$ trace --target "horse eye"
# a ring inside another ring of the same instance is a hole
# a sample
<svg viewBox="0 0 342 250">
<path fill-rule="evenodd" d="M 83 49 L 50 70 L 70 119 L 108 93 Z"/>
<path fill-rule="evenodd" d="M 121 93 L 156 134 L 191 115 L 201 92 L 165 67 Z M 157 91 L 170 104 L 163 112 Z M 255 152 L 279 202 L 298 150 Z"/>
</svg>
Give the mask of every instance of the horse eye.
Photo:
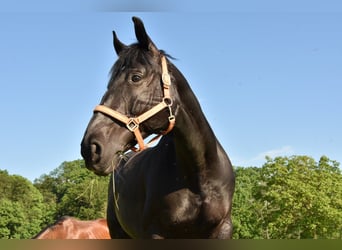
<svg viewBox="0 0 342 250">
<path fill-rule="evenodd" d="M 131 79 L 133 83 L 134 82 L 139 82 L 140 81 L 142 77 L 140 75 L 134 74 L 136 75 L 133 75 Z"/>
</svg>

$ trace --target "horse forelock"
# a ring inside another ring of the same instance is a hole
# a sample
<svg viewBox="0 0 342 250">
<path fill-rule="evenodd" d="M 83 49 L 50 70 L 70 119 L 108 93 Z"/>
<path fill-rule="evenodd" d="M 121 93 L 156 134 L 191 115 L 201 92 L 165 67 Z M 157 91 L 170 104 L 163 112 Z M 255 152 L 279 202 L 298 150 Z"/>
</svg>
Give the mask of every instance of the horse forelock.
<svg viewBox="0 0 342 250">
<path fill-rule="evenodd" d="M 118 58 L 117 60 L 112 67 L 109 73 L 111 81 L 110 82 L 122 71 L 125 69 L 130 68 L 134 68 L 136 64 L 146 65 L 146 66 L 155 68 L 156 72 L 160 70 L 160 57 L 156 59 L 155 55 L 151 52 L 144 49 L 140 47 L 138 43 L 136 43 L 126 48 L 120 53 Z M 168 54 L 163 50 L 159 50 L 159 54 L 171 59 L 175 59 L 175 58 Z"/>
</svg>

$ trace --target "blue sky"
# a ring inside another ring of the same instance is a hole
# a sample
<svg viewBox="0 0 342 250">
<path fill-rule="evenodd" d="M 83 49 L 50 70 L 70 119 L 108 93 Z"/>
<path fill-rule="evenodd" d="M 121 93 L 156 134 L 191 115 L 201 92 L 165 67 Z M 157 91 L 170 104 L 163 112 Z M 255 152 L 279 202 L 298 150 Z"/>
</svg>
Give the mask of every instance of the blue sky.
<svg viewBox="0 0 342 250">
<path fill-rule="evenodd" d="M 308 155 L 318 160 L 320 156 L 325 155 L 342 163 L 342 99 L 342 5 L 337 1 L 289 1 L 277 5 L 272 1 L 259 1 L 258 5 L 248 1 L 240 1 L 238 5 L 227 1 L 211 1 L 211 6 L 203 3 L 191 8 L 193 1 L 167 1 L 162 5 L 157 5 L 152 1 L 146 1 L 138 6 L 134 5 L 134 1 L 112 4 L 108 1 L 58 1 L 51 6 L 37 0 L 28 5 L 23 1 L 19 4 L 0 2 L 0 103 L 1 111 L 0 134 L 0 169 L 6 169 L 12 174 L 18 174 L 32 180 L 58 167 L 62 162 L 81 158 L 79 145 L 95 105 L 99 102 L 106 88 L 109 71 L 116 58 L 112 45 L 112 30 L 116 31 L 121 41 L 129 44 L 135 42 L 132 15 L 141 17 L 150 36 L 157 46 L 178 59 L 173 62 L 185 75 L 197 96 L 210 123 L 234 164 L 246 166 L 263 164 L 265 156 Z"/>
</svg>

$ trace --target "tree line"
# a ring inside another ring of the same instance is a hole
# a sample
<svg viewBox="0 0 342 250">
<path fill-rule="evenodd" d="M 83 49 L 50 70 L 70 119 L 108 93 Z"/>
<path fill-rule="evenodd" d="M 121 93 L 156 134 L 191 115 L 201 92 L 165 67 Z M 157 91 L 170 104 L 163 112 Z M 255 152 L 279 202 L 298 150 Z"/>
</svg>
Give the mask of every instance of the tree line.
<svg viewBox="0 0 342 250">
<path fill-rule="evenodd" d="M 313 158 L 306 156 L 293 156 L 289 157 L 277 157 L 273 159 L 268 157 L 262 167 L 235 167 L 236 181 L 232 215 L 234 227 L 233 239 L 306 239 L 311 238 L 342 239 L 342 174 L 338 163 L 323 155 L 317 163 Z M 9 175 L 6 170 L 0 170 L 0 239 L 27 239 L 32 237 L 42 229 L 62 216 L 68 215 L 84 220 L 89 220 L 106 217 L 107 190 L 110 177 L 98 177 L 86 169 L 82 159 L 69 162 L 64 162 L 57 168 L 48 174 L 43 175 L 32 183 L 23 177 L 16 175 Z"/>
<path fill-rule="evenodd" d="M 87 170 L 83 160 L 77 160 L 69 162 L 64 162 L 57 168 L 48 174 L 43 175 L 32 183 L 23 177 L 16 175 L 9 175 L 6 170 L 0 170 L 0 239 L 27 239 L 31 238 L 38 233 L 41 229 L 54 222 L 62 216 L 73 216 L 83 220 L 90 220 L 100 218 L 105 218 L 106 212 L 108 177 L 99 177 Z"/>
</svg>

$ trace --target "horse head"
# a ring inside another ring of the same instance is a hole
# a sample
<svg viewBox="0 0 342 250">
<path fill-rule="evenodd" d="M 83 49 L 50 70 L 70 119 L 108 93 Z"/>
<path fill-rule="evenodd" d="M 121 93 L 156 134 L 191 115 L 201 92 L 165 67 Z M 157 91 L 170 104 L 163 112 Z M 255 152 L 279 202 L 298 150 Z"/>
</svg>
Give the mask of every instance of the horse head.
<svg viewBox="0 0 342 250">
<path fill-rule="evenodd" d="M 143 22 L 139 18 L 133 17 L 135 32 L 138 42 L 128 46 L 121 42 L 113 30 L 113 42 L 118 58 L 111 70 L 111 75 L 107 89 L 101 101 L 99 106 L 97 106 L 85 132 L 81 145 L 81 153 L 85 161 L 87 168 L 99 175 L 106 175 L 112 172 L 118 164 L 124 152 L 130 149 L 138 142 L 141 148 L 143 146 L 142 139 L 152 134 L 160 134 L 170 129 L 170 121 L 173 119 L 172 108 L 173 101 L 170 95 L 170 76 L 167 69 L 167 61 L 163 52 L 159 51 L 146 32 Z"/>
</svg>

